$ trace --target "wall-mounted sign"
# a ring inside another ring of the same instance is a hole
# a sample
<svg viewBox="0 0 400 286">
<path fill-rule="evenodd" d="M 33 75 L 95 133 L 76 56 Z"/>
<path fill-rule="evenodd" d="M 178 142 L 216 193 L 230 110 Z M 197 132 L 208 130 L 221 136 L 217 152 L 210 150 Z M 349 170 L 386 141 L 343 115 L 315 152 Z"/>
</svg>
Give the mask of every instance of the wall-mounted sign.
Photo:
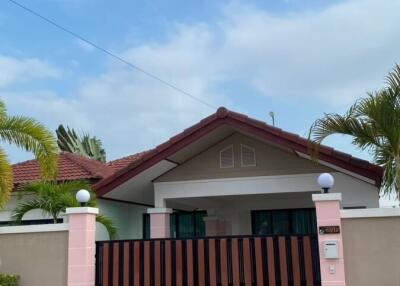
<svg viewBox="0 0 400 286">
<path fill-rule="evenodd" d="M 329 234 L 339 234 L 340 232 L 340 227 L 338 226 L 320 226 L 319 229 L 319 233 L 320 235 Z"/>
</svg>

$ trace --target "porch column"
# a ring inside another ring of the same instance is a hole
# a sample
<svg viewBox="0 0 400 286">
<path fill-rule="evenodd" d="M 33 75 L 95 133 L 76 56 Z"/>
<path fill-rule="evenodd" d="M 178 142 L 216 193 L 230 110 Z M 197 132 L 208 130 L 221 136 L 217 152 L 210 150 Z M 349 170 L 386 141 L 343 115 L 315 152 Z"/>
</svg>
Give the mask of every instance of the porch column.
<svg viewBox="0 0 400 286">
<path fill-rule="evenodd" d="M 172 209 L 168 208 L 150 208 L 146 210 L 148 211 L 147 212 L 150 216 L 150 238 L 169 238 L 170 236 L 170 215 L 173 211 Z"/>
<path fill-rule="evenodd" d="M 319 252 L 320 259 L 321 277 L 322 286 L 346 286 L 343 248 L 343 244 L 340 212 L 341 204 L 341 193 L 329 193 L 327 194 L 313 194 L 312 197 L 316 207 L 317 222 L 318 230 Z M 335 243 L 337 246 L 337 252 L 336 249 Z"/>
<path fill-rule="evenodd" d="M 99 211 L 97 208 L 85 207 L 77 207 L 75 208 L 67 208 L 66 213 L 68 217 L 69 225 L 68 252 L 68 286 L 95 286 L 95 242 L 96 220 L 96 216 Z"/>
</svg>

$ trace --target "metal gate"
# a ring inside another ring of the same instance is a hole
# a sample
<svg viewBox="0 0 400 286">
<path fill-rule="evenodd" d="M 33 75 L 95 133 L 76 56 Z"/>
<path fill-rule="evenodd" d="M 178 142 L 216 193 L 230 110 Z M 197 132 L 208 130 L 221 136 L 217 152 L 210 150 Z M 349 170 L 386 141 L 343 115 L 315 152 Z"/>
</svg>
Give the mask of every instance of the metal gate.
<svg viewBox="0 0 400 286">
<path fill-rule="evenodd" d="M 96 251 L 96 286 L 145 286 L 174 285 L 179 286 L 236 285 L 305 285 L 309 286 L 321 285 L 320 276 L 318 241 L 317 236 L 299 236 L 244 236 L 212 237 L 185 239 L 126 240 L 97 242 Z"/>
</svg>

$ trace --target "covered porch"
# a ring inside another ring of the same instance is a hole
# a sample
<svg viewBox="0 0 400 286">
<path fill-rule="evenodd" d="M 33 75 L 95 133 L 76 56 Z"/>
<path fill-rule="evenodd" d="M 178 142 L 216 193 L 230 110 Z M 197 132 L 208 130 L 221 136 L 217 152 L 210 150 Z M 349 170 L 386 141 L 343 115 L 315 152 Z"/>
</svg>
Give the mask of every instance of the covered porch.
<svg viewBox="0 0 400 286">
<path fill-rule="evenodd" d="M 316 233 L 316 219 L 314 205 L 311 198 L 313 193 L 318 193 L 320 188 L 316 182 L 319 173 L 303 175 L 239 178 L 177 182 L 162 182 L 154 184 L 155 208 L 148 209 L 144 237 L 151 238 L 171 237 L 178 238 L 206 236 L 244 235 L 307 235 Z"/>
<path fill-rule="evenodd" d="M 294 234 L 303 235 L 316 233 L 316 221 L 315 210 L 311 197 L 311 193 L 286 193 L 282 194 L 267 194 L 247 195 L 225 196 L 221 197 L 187 198 L 171 199 L 167 200 L 167 206 L 173 206 L 174 211 L 170 208 L 162 208 L 150 209 L 144 222 L 146 225 L 144 234 L 144 238 L 156 237 L 156 233 L 151 234 L 150 218 L 153 214 L 157 216 L 161 216 L 162 212 L 169 213 L 170 225 L 170 231 L 166 230 L 167 237 L 180 238 L 212 236 L 247 235 L 285 235 Z"/>
</svg>

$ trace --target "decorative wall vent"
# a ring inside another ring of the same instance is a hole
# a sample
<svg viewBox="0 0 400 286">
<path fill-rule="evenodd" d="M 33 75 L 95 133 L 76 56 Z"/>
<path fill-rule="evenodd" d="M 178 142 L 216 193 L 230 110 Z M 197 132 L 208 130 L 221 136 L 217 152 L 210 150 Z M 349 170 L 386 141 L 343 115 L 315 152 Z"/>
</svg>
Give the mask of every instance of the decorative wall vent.
<svg viewBox="0 0 400 286">
<path fill-rule="evenodd" d="M 220 151 L 220 168 L 233 168 L 234 166 L 234 154 L 233 145 L 229 146 Z"/>
<path fill-rule="evenodd" d="M 256 158 L 255 149 L 251 147 L 245 145 L 241 145 L 241 166 L 244 167 L 252 167 L 256 166 Z"/>
</svg>

